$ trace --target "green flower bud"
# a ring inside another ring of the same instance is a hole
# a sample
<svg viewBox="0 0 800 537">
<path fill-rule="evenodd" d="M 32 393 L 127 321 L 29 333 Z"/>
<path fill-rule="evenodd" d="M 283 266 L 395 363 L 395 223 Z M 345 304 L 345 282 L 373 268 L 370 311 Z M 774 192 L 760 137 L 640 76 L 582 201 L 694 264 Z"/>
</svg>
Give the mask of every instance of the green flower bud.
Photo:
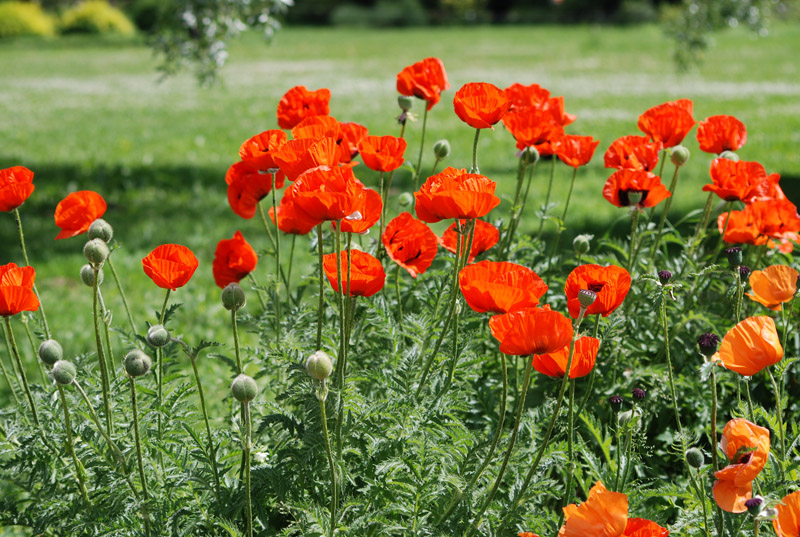
<svg viewBox="0 0 800 537">
<path fill-rule="evenodd" d="M 687 163 L 690 157 L 690 152 L 685 146 L 677 145 L 672 148 L 671 157 L 671 162 L 677 167 L 682 166 Z"/>
<path fill-rule="evenodd" d="M 441 160 L 449 156 L 451 149 L 450 145 L 448 140 L 443 139 L 435 142 L 433 148 L 435 156 L 437 160 Z"/>
<path fill-rule="evenodd" d="M 81 267 L 80 273 L 80 277 L 83 283 L 89 287 L 93 287 L 95 278 L 94 268 L 90 264 L 86 264 Z M 98 286 L 103 283 L 104 279 L 104 275 L 101 267 L 98 272 Z"/>
<path fill-rule="evenodd" d="M 61 385 L 67 385 L 72 383 L 77 373 L 76 368 L 71 362 L 64 360 L 59 360 L 53 365 L 52 372 L 53 377 L 56 382 Z"/>
<path fill-rule="evenodd" d="M 719 156 L 719 158 L 723 158 L 736 162 L 738 162 L 740 159 L 739 155 L 732 151 L 723 151 Z"/>
<path fill-rule="evenodd" d="M 102 219 L 96 219 L 90 226 L 88 230 L 88 235 L 89 239 L 93 239 L 97 238 L 102 240 L 107 243 L 113 238 L 113 228 L 108 222 Z"/>
<path fill-rule="evenodd" d="M 250 402 L 257 396 L 258 390 L 257 384 L 253 378 L 244 374 L 239 374 L 234 380 L 231 387 L 232 394 L 237 401 L 244 403 Z"/>
<path fill-rule="evenodd" d="M 61 346 L 57 340 L 49 339 L 42 342 L 38 348 L 38 356 L 45 364 L 52 365 L 62 359 L 63 351 Z"/>
<path fill-rule="evenodd" d="M 522 152 L 520 156 L 528 166 L 537 163 L 540 157 L 539 150 L 534 147 L 526 147 Z"/>
<path fill-rule="evenodd" d="M 150 357 L 139 349 L 134 349 L 127 354 L 123 360 L 123 364 L 127 374 L 131 377 L 137 377 L 145 375 L 148 373 L 152 365 L 152 361 Z"/>
<path fill-rule="evenodd" d="M 331 375 L 333 367 L 332 361 L 329 355 L 320 349 L 312 354 L 307 358 L 305 366 L 308 374 L 313 378 L 321 381 L 326 379 Z"/>
<path fill-rule="evenodd" d="M 414 199 L 413 194 L 407 192 L 403 192 L 399 197 L 398 201 L 400 206 L 405 207 L 409 206 L 413 203 Z"/>
<path fill-rule="evenodd" d="M 85 245 L 83 251 L 85 258 L 93 265 L 98 266 L 102 265 L 110 253 L 107 243 L 100 239 L 95 238 L 88 241 Z"/>
<path fill-rule="evenodd" d="M 588 234 L 580 234 L 573 239 L 573 246 L 574 250 L 577 255 L 583 255 L 589 252 L 590 248 L 590 242 L 594 235 Z"/>
<path fill-rule="evenodd" d="M 618 424 L 621 426 L 626 426 L 631 420 L 633 416 L 633 414 L 631 410 L 627 410 L 618 414 Z"/>
<path fill-rule="evenodd" d="M 149 344 L 155 347 L 162 347 L 168 344 L 170 340 L 170 335 L 167 329 L 162 325 L 158 324 L 150 327 L 147 334 L 146 339 Z"/>
<path fill-rule="evenodd" d="M 689 448 L 685 454 L 685 458 L 688 464 L 692 467 L 697 469 L 701 468 L 704 464 L 704 456 L 702 452 L 697 448 Z"/>
<path fill-rule="evenodd" d="M 764 509 L 765 505 L 763 497 L 756 496 L 745 501 L 745 506 L 750 514 L 755 517 L 761 514 Z"/>
<path fill-rule="evenodd" d="M 223 306 L 228 310 L 238 310 L 246 304 L 246 300 L 244 292 L 237 283 L 229 283 L 223 290 L 221 296 Z"/>
<path fill-rule="evenodd" d="M 409 96 L 399 95 L 397 101 L 399 106 L 401 110 L 405 112 L 410 111 L 413 106 L 413 98 Z"/>
</svg>

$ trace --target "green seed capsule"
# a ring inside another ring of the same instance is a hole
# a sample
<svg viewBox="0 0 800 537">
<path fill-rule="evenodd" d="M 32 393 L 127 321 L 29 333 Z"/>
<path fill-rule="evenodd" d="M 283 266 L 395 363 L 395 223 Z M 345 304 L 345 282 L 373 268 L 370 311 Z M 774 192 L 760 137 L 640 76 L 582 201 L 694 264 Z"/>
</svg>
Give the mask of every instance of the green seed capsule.
<svg viewBox="0 0 800 537">
<path fill-rule="evenodd" d="M 52 365 L 62 359 L 63 351 L 61 346 L 57 340 L 49 339 L 42 342 L 38 348 L 38 356 L 45 364 Z"/>
<path fill-rule="evenodd" d="M 237 401 L 244 403 L 250 402 L 257 396 L 258 388 L 254 379 L 244 374 L 239 374 L 234 380 L 231 387 L 232 394 Z"/>
<path fill-rule="evenodd" d="M 168 331 L 164 326 L 159 324 L 160 325 L 154 325 L 149 328 L 146 339 L 149 344 L 155 347 L 162 347 L 168 344 L 170 340 L 170 335 Z"/>
<path fill-rule="evenodd" d="M 142 376 L 148 373 L 152 365 L 152 361 L 150 357 L 140 350 L 134 349 L 127 354 L 123 360 L 123 364 L 127 374 L 131 377 L 137 377 Z"/>
<path fill-rule="evenodd" d="M 89 239 L 93 239 L 97 238 L 102 240 L 107 243 L 113 238 L 113 228 L 108 222 L 102 219 L 96 219 L 90 226 L 88 230 L 88 235 Z"/>
<path fill-rule="evenodd" d="M 237 310 L 241 308 L 246 304 L 246 300 L 244 292 L 237 283 L 229 283 L 223 290 L 221 296 L 223 306 L 228 310 Z"/>
<path fill-rule="evenodd" d="M 110 253 L 108 246 L 102 239 L 97 238 L 89 241 L 85 244 L 83 251 L 85 258 L 93 265 L 98 266 L 104 263 Z"/>
<path fill-rule="evenodd" d="M 77 373 L 75 366 L 71 362 L 64 360 L 59 360 L 53 365 L 52 374 L 55 381 L 61 385 L 67 385 L 72 383 Z"/>
<path fill-rule="evenodd" d="M 327 353 L 321 350 L 318 350 L 307 358 L 305 366 L 308 373 L 314 379 L 322 381 L 326 379 L 331 375 L 333 367 L 331 358 Z"/>
<path fill-rule="evenodd" d="M 80 277 L 82 282 L 89 287 L 93 287 L 95 278 L 94 269 L 90 264 L 86 264 L 81 267 L 80 273 Z M 104 276 L 102 268 L 98 272 L 98 286 L 104 282 Z"/>
</svg>

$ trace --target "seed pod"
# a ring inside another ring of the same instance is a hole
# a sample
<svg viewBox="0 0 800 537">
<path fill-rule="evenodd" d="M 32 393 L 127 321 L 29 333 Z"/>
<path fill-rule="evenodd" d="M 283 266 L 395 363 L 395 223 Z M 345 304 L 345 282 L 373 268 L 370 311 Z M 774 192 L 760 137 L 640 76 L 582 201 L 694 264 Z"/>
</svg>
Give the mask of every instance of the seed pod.
<svg viewBox="0 0 800 537">
<path fill-rule="evenodd" d="M 81 267 L 80 273 L 80 277 L 83 283 L 89 287 L 93 287 L 95 278 L 94 268 L 90 264 L 86 264 Z M 98 270 L 98 286 L 104 282 L 104 276 L 102 268 Z"/>
<path fill-rule="evenodd" d="M 685 146 L 677 145 L 672 148 L 671 157 L 671 162 L 677 167 L 683 166 L 688 161 L 690 157 L 690 152 Z"/>
<path fill-rule="evenodd" d="M 107 243 L 113 238 L 113 228 L 108 222 L 103 219 L 96 219 L 90 226 L 88 230 L 88 235 L 89 239 L 93 239 L 97 238 L 102 240 Z"/>
<path fill-rule="evenodd" d="M 597 298 L 597 294 L 593 291 L 588 289 L 581 289 L 578 293 L 578 299 L 580 304 L 583 308 L 587 308 L 593 304 Z"/>
<path fill-rule="evenodd" d="M 735 246 L 723 250 L 726 256 L 730 267 L 735 268 L 742 265 L 743 259 L 743 252 L 741 247 Z"/>
<path fill-rule="evenodd" d="M 410 96 L 400 95 L 397 100 L 399 108 L 405 112 L 410 111 L 413 106 L 413 100 Z"/>
<path fill-rule="evenodd" d="M 149 344 L 155 347 L 162 347 L 168 344 L 170 340 L 170 335 L 167 329 L 162 325 L 158 324 L 150 327 L 147 334 L 146 339 Z"/>
<path fill-rule="evenodd" d="M 61 385 L 67 385 L 72 383 L 77 373 L 75 366 L 71 362 L 64 360 L 59 360 L 53 365 L 52 374 L 55 381 Z"/>
<path fill-rule="evenodd" d="M 687 463 L 692 467 L 697 469 L 701 468 L 704 464 L 704 456 L 702 452 L 697 448 L 691 448 L 686 451 L 685 456 Z"/>
<path fill-rule="evenodd" d="M 238 284 L 234 282 L 227 285 L 222 291 L 221 298 L 223 305 L 227 310 L 238 310 L 246 304 L 246 300 L 244 292 Z"/>
<path fill-rule="evenodd" d="M 231 387 L 232 394 L 237 401 L 244 403 L 250 402 L 257 396 L 258 390 L 257 384 L 253 378 L 244 374 L 239 374 L 234 380 Z"/>
<path fill-rule="evenodd" d="M 539 150 L 532 146 L 531 146 L 524 149 L 520 155 L 524 162 L 528 165 L 534 164 L 539 161 L 540 155 Z"/>
<path fill-rule="evenodd" d="M 62 359 L 63 351 L 59 342 L 53 339 L 49 339 L 42 342 L 38 348 L 38 356 L 45 364 L 52 365 Z"/>
<path fill-rule="evenodd" d="M 405 207 L 409 206 L 413 203 L 414 199 L 413 195 L 408 192 L 403 192 L 399 197 L 398 202 L 400 206 Z"/>
<path fill-rule="evenodd" d="M 101 239 L 98 238 L 89 240 L 85 245 L 83 251 L 85 258 L 93 265 L 98 266 L 102 265 L 107 258 L 110 252 L 106 243 Z"/>
<path fill-rule="evenodd" d="M 152 361 L 150 357 L 140 350 L 134 349 L 127 354 L 123 360 L 123 364 L 127 374 L 131 377 L 137 377 L 142 376 L 148 373 L 152 365 Z"/>
<path fill-rule="evenodd" d="M 314 379 L 322 381 L 326 379 L 331 375 L 333 367 L 331 358 L 327 353 L 319 349 L 307 358 L 305 366 L 308 373 Z"/>
<path fill-rule="evenodd" d="M 445 139 L 435 141 L 433 148 L 437 160 L 441 160 L 450 155 L 451 149 L 449 141 Z"/>
<path fill-rule="evenodd" d="M 577 255 L 583 255 L 589 252 L 590 248 L 590 242 L 593 236 L 589 234 L 581 234 L 576 236 L 573 240 L 573 249 Z"/>
</svg>

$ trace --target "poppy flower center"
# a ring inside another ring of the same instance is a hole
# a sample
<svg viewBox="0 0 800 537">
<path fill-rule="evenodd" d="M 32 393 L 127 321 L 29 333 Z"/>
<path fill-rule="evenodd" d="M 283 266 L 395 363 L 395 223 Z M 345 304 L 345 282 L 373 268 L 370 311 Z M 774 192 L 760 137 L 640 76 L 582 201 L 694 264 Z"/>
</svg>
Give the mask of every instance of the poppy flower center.
<svg viewBox="0 0 800 537">
<path fill-rule="evenodd" d="M 737 464 L 746 464 L 751 461 L 750 460 L 752 456 L 752 454 L 750 453 L 746 453 L 738 460 Z"/>
<path fill-rule="evenodd" d="M 628 206 L 632 205 L 630 200 L 631 194 L 634 194 L 633 198 L 634 197 L 639 197 L 636 194 L 640 194 L 640 198 L 637 204 L 643 205 L 645 201 L 649 191 L 645 190 L 637 190 L 633 189 L 631 190 L 619 190 L 618 195 L 620 202 L 621 206 Z"/>
<path fill-rule="evenodd" d="M 595 293 L 599 293 L 603 288 L 605 284 L 603 283 L 593 283 L 588 285 L 588 289 L 594 292 Z"/>
</svg>

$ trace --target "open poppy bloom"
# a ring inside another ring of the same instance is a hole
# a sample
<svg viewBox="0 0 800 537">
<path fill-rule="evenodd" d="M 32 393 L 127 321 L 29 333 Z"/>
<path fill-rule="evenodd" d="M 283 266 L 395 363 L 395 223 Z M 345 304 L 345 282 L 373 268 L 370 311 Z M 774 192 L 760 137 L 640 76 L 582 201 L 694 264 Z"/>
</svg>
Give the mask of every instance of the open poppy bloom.
<svg viewBox="0 0 800 537">
<path fill-rule="evenodd" d="M 729 421 L 724 427 L 720 441 L 720 447 L 730 461 L 729 465 L 714 474 L 717 479 L 712 489 L 715 500 L 720 508 L 728 512 L 738 513 L 746 511 L 745 500 L 752 498 L 752 482 L 764 467 L 769 456 L 770 444 L 769 431 L 742 418 L 738 418 Z"/>
<path fill-rule="evenodd" d="M 403 212 L 391 221 L 385 229 L 382 241 L 390 259 L 406 270 L 414 278 L 426 271 L 432 263 L 438 248 L 438 242 L 435 233 L 423 222 L 414 218 L 409 212 Z"/>
<path fill-rule="evenodd" d="M 295 207 L 309 218 L 316 221 L 341 220 L 351 215 L 363 206 L 365 193 L 363 186 L 355 177 L 351 168 L 347 167 L 333 168 L 326 166 L 320 166 L 311 169 L 302 174 L 291 187 L 291 194 Z"/>
<path fill-rule="evenodd" d="M 773 520 L 773 527 L 778 537 L 794 537 L 800 534 L 800 491 L 796 491 L 784 497 L 776 508 L 778 514 Z"/>
<path fill-rule="evenodd" d="M 380 194 L 376 191 L 371 189 L 363 189 L 363 196 L 359 197 L 360 202 L 352 214 L 344 218 L 341 222 L 341 229 L 343 232 L 356 233 L 365 233 L 380 220 L 383 204 Z M 337 224 L 334 220 L 331 224 L 334 230 Z"/>
<path fill-rule="evenodd" d="M 305 213 L 296 208 L 292 195 L 292 188 L 285 191 L 277 210 L 277 227 L 283 232 L 288 234 L 303 235 L 307 234 L 317 225 L 321 222 L 311 218 Z M 269 212 L 270 217 L 275 223 L 275 212 L 271 206 Z"/>
<path fill-rule="evenodd" d="M 600 343 L 598 339 L 586 335 L 576 340 L 570 372 L 570 379 L 583 377 L 589 374 L 594 367 Z M 569 354 L 569 343 L 557 351 L 540 355 L 533 355 L 533 368 L 540 373 L 548 376 L 561 378 L 565 375 Z"/>
<path fill-rule="evenodd" d="M 484 216 L 500 203 L 500 199 L 494 195 L 496 183 L 483 175 L 466 173 L 466 170 L 449 167 L 441 172 L 428 178 L 419 191 L 414 194 L 416 201 L 415 206 L 418 218 L 429 223 L 435 223 L 447 218 L 459 219 L 478 218 Z"/>
<path fill-rule="evenodd" d="M 555 152 L 561 161 L 570 166 L 576 168 L 587 164 L 592 158 L 599 141 L 595 140 L 590 136 L 586 136 L 566 135 L 558 140 L 554 145 Z"/>
<path fill-rule="evenodd" d="M 100 195 L 92 191 L 78 191 L 70 194 L 57 205 L 54 217 L 56 225 L 62 230 L 54 239 L 62 239 L 72 237 L 86 232 L 94 221 L 104 215 L 107 207 L 106 203 Z"/>
<path fill-rule="evenodd" d="M 476 219 L 475 224 L 474 235 L 467 263 L 473 263 L 475 258 L 495 246 L 499 240 L 499 231 L 493 224 Z M 464 241 L 467 238 L 459 235 L 456 229 L 456 224 L 455 222 L 449 226 L 438 240 L 442 246 L 453 254 L 457 254 L 457 242 L 461 237 Z M 466 221 L 462 219 L 461 224 L 463 229 Z M 465 242 L 461 248 L 466 248 Z"/>
<path fill-rule="evenodd" d="M 733 480 L 716 480 L 712 487 L 712 493 L 716 503 L 723 511 L 734 513 L 742 513 L 748 511 L 745 502 L 752 498 L 752 482 L 747 482 L 741 485 L 737 485 Z"/>
<path fill-rule="evenodd" d="M 231 166 L 227 171 L 225 179 L 228 185 L 227 196 L 229 204 L 234 213 L 245 219 L 250 219 L 255 215 L 259 202 L 270 193 L 273 187 L 273 174 L 263 172 L 246 161 L 239 161 Z"/>
<path fill-rule="evenodd" d="M 528 108 L 544 108 L 547 104 L 550 97 L 550 91 L 537 84 L 533 84 L 526 86 L 519 83 L 515 83 L 503 90 L 510 103 L 509 111 Z"/>
<path fill-rule="evenodd" d="M 397 76 L 396 89 L 401 95 L 417 97 L 427 102 L 427 111 L 440 101 L 441 93 L 450 87 L 443 63 L 440 59 L 431 57 L 420 61 L 404 68 Z"/>
<path fill-rule="evenodd" d="M 314 91 L 310 91 L 304 86 L 300 85 L 292 88 L 286 92 L 279 102 L 277 109 L 277 114 L 278 124 L 281 129 L 291 129 L 307 117 L 329 114 L 329 103 L 331 96 L 330 90 L 324 88 Z"/>
<path fill-rule="evenodd" d="M 23 311 L 37 311 L 40 306 L 39 300 L 33 290 L 33 286 L 35 278 L 35 268 L 28 266 L 19 268 L 14 262 L 0 267 L 0 316 L 8 316 L 15 315 Z"/>
<path fill-rule="evenodd" d="M 350 279 L 348 284 L 347 251 L 340 252 L 342 287 L 349 292 L 347 296 L 362 296 L 369 297 L 375 294 L 383 288 L 385 281 L 385 273 L 380 261 L 368 253 L 357 250 L 352 250 L 352 262 L 350 268 Z M 339 292 L 337 272 L 336 252 L 323 256 L 323 269 L 334 291 Z"/>
<path fill-rule="evenodd" d="M 746 205 L 743 211 L 731 211 L 729 219 L 727 212 L 720 214 L 717 221 L 720 234 L 725 230 L 723 240 L 729 243 L 743 243 L 755 245 L 765 244 L 771 239 L 796 239 L 798 231 L 800 231 L 800 216 L 798 216 L 796 206 L 786 199 L 775 199 L 777 200 L 755 201 Z M 727 228 L 724 227 L 727 220 Z"/>
<path fill-rule="evenodd" d="M 590 490 L 587 500 L 581 504 L 569 504 L 563 508 L 565 523 L 558 533 L 558 537 L 621 537 L 626 530 L 628 518 L 628 500 L 625 494 L 617 492 L 608 491 L 599 480 Z"/>
<path fill-rule="evenodd" d="M 726 115 L 718 115 L 709 117 L 704 120 L 699 122 L 696 136 L 700 146 L 700 150 L 708 153 L 719 154 L 725 151 L 735 151 L 741 148 L 745 143 L 747 139 L 747 132 L 744 123 L 732 116 Z"/>
<path fill-rule="evenodd" d="M 164 244 L 156 248 L 142 260 L 144 272 L 151 278 L 158 287 L 174 290 L 187 284 L 200 263 L 189 248 L 176 244 Z"/>
<path fill-rule="evenodd" d="M 545 283 L 534 271 L 518 264 L 507 262 L 495 262 L 486 260 L 464 267 L 459 274 L 459 284 L 463 295 L 468 305 L 476 312 L 506 313 L 528 307 L 536 306 L 548 287 Z"/>
<path fill-rule="evenodd" d="M 314 116 L 305 118 L 291 129 L 292 138 L 296 139 L 311 138 L 318 139 L 330 137 L 338 140 L 341 130 L 340 123 L 333 117 L 326 115 Z"/>
<path fill-rule="evenodd" d="M 400 167 L 404 162 L 404 152 L 408 144 L 405 139 L 392 136 L 367 136 L 360 141 L 358 146 L 358 150 L 365 165 L 373 170 L 381 172 L 390 172 Z"/>
<path fill-rule="evenodd" d="M 478 129 L 489 128 L 493 129 L 493 125 L 500 121 L 507 111 L 510 105 L 509 101 L 502 90 L 490 83 L 467 83 L 458 90 L 454 97 L 454 106 L 456 115 L 463 121 L 472 127 Z"/>
<path fill-rule="evenodd" d="M 289 180 L 293 181 L 306 171 L 319 166 L 327 166 L 334 167 L 338 165 L 340 161 L 341 150 L 334 137 L 327 137 L 322 139 L 310 138 L 303 138 L 289 141 L 280 148 L 273 156 L 276 163 Z"/>
<path fill-rule="evenodd" d="M 631 135 L 619 138 L 613 142 L 604 155 L 604 164 L 606 168 L 622 168 L 643 171 L 650 171 L 656 168 L 659 159 L 659 155 L 664 146 L 660 142 L 654 143 L 650 141 L 648 137 L 642 136 Z"/>
<path fill-rule="evenodd" d="M 702 190 L 708 192 L 714 192 L 722 199 L 726 201 L 736 201 L 740 200 L 750 204 L 757 197 L 763 195 L 768 186 L 766 169 L 759 162 L 735 161 L 724 158 L 713 159 L 710 169 L 710 174 L 713 184 L 705 185 Z"/>
<path fill-rule="evenodd" d="M 573 318 L 577 318 L 581 308 L 578 296 L 579 290 L 586 289 L 596 292 L 596 300 L 586 309 L 586 315 L 600 314 L 606 317 L 622 304 L 631 286 L 631 277 L 626 269 L 613 265 L 604 267 L 596 264 L 587 264 L 576 267 L 566 278 L 564 291 L 567 298 L 567 306 L 570 314 Z"/>
<path fill-rule="evenodd" d="M 744 376 L 753 376 L 765 368 L 778 362 L 782 359 L 784 353 L 773 319 L 768 316 L 756 316 L 744 319 L 726 333 L 722 340 L 718 352 L 712 357 L 712 361 L 717 361 L 727 369 L 734 371 Z"/>
<path fill-rule="evenodd" d="M 664 528 L 652 521 L 640 518 L 628 518 L 625 531 L 621 537 L 668 537 L 669 533 L 668 529 Z"/>
<path fill-rule="evenodd" d="M 565 316 L 558 312 L 551 310 L 546 304 L 543 308 L 535 307 L 524 308 L 508 313 L 494 316 L 490 319 L 489 324 L 492 335 L 500 344 L 500 351 L 508 355 L 525 356 L 535 354 L 544 354 L 556 351 L 569 343 L 573 335 L 572 323 Z"/>
<path fill-rule="evenodd" d="M 223 239 L 218 242 L 212 267 L 213 275 L 217 286 L 223 288 L 233 282 L 238 282 L 255 269 L 258 261 L 258 257 L 254 249 L 244 238 L 240 231 L 236 231 L 232 239 Z"/>
<path fill-rule="evenodd" d="M 618 207 L 624 207 L 635 205 L 639 208 L 653 207 L 672 195 L 661 182 L 660 178 L 651 172 L 632 170 L 623 168 L 611 175 L 604 186 L 603 195 L 606 200 Z M 632 192 L 640 195 L 639 201 L 635 204 L 630 201 Z"/>
<path fill-rule="evenodd" d="M 515 139 L 517 148 L 521 150 L 530 147 L 535 147 L 541 156 L 548 156 L 554 154 L 553 146 L 564 134 L 564 128 L 551 110 L 544 108 L 521 108 L 508 112 L 503 118 L 503 123 Z"/>
<path fill-rule="evenodd" d="M 14 210 L 23 204 L 32 193 L 35 188 L 32 181 L 34 175 L 32 171 L 22 166 L 16 166 L 9 168 L 0 170 L 0 212 L 9 212 Z"/>
<path fill-rule="evenodd" d="M 655 142 L 661 142 L 664 148 L 670 148 L 681 143 L 695 123 L 692 115 L 693 111 L 693 104 L 691 100 L 685 99 L 667 102 L 649 109 L 638 118 L 638 128 Z"/>
<path fill-rule="evenodd" d="M 362 139 L 368 135 L 368 129 L 362 125 L 353 122 L 340 123 L 340 133 L 336 143 L 340 146 L 340 162 L 345 163 L 349 163 L 358 153 L 358 145 Z"/>
<path fill-rule="evenodd" d="M 782 310 L 782 304 L 792 300 L 797 290 L 797 281 L 800 274 L 797 270 L 786 265 L 773 265 L 761 270 L 752 271 L 749 277 L 749 281 L 753 294 L 748 293 L 747 296 L 774 311 Z"/>
<path fill-rule="evenodd" d="M 532 532 L 520 532 L 519 534 L 518 532 L 518 537 L 539 537 L 538 535 Z"/>
<path fill-rule="evenodd" d="M 274 170 L 278 167 L 273 158 L 274 153 L 284 144 L 287 142 L 287 136 L 284 131 L 277 129 L 271 129 L 263 132 L 252 137 L 241 144 L 239 151 L 240 158 L 244 161 L 262 171 Z"/>
</svg>

